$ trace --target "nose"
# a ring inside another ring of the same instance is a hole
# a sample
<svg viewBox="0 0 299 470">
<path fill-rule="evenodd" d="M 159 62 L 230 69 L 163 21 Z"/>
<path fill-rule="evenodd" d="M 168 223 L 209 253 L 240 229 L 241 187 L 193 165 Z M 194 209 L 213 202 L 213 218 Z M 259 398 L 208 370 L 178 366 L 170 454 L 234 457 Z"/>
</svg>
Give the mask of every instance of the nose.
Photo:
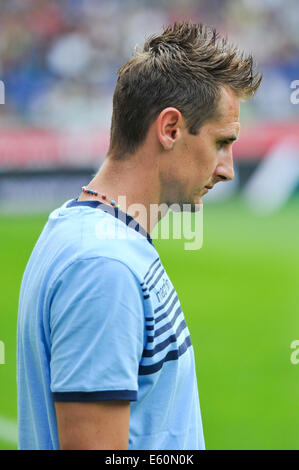
<svg viewBox="0 0 299 470">
<path fill-rule="evenodd" d="M 233 158 L 232 151 L 231 151 L 225 155 L 221 160 L 217 166 L 215 172 L 215 179 L 218 181 L 229 181 L 233 179 L 235 175 L 234 171 Z"/>
</svg>

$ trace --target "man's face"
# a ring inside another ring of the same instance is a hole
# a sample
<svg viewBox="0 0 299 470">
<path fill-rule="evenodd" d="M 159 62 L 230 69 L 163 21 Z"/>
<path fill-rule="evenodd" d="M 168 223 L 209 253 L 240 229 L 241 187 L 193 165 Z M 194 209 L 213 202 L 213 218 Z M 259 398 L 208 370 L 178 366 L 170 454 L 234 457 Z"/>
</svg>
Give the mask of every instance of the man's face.
<svg viewBox="0 0 299 470">
<path fill-rule="evenodd" d="M 180 129 L 181 134 L 169 156 L 171 161 L 165 173 L 166 177 L 163 186 L 166 190 L 164 194 L 164 199 L 169 205 L 175 203 L 192 205 L 201 203 L 201 197 L 208 192 L 207 186 L 212 188 L 217 182 L 232 180 L 234 177 L 232 148 L 232 144 L 238 137 L 240 127 L 239 120 L 239 100 L 231 90 L 226 88 L 222 88 L 221 96 L 218 107 L 218 115 L 216 119 L 206 122 L 201 128 L 197 135 L 190 135 L 186 126 Z"/>
</svg>

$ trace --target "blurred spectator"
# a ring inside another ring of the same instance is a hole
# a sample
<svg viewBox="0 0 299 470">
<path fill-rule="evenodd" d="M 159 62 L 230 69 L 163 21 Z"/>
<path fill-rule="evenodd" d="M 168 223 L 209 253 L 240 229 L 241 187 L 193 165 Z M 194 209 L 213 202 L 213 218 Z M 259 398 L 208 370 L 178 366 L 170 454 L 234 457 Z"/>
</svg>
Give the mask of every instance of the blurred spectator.
<svg viewBox="0 0 299 470">
<path fill-rule="evenodd" d="M 161 30 L 163 26 L 177 20 L 201 21 L 215 27 L 247 51 L 253 53 L 265 75 L 262 87 L 253 101 L 244 104 L 243 117 L 246 121 L 266 119 L 290 119 L 298 117 L 298 108 L 289 102 L 290 83 L 299 78 L 299 30 L 298 26 L 299 4 L 298 0 L 209 0 L 162 1 L 152 0 L 143 1 L 131 0 L 56 0 L 2 0 L 0 20 L 0 77 L 6 85 L 6 98 L 5 115 L 0 111 L 1 125 L 9 126 L 17 124 L 63 129 L 94 128 L 98 127 L 109 128 L 112 96 L 118 67 L 129 58 L 135 45 L 143 43 L 146 36 Z"/>
</svg>

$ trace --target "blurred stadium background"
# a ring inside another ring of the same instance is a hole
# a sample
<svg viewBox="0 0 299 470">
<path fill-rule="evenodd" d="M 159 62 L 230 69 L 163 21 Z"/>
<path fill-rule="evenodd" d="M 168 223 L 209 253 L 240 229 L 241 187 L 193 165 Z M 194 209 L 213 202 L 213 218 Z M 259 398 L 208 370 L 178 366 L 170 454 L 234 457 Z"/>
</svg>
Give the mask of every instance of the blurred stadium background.
<svg viewBox="0 0 299 470">
<path fill-rule="evenodd" d="M 5 84 L 5 104 L 0 105 L 0 211 L 1 273 L 0 340 L 5 344 L 5 364 L 0 364 L 0 449 L 16 449 L 16 325 L 19 288 L 26 262 L 50 211 L 67 200 L 77 196 L 101 164 L 108 147 L 113 91 L 118 67 L 130 57 L 136 44 L 142 45 L 144 38 L 176 20 L 201 21 L 213 26 L 254 55 L 264 75 L 262 86 L 253 100 L 241 105 L 241 140 L 234 146 L 236 179 L 225 185 L 219 185 L 205 199 L 203 248 L 198 251 L 184 251 L 182 241 L 157 240 L 155 244 L 179 294 L 194 345 L 207 449 L 299 449 L 298 365 L 291 363 L 291 342 L 299 338 L 299 103 L 299 81 L 299 4 L 297 0 L 187 0 L 183 1 L 91 0 L 0 0 L 0 78 Z"/>
</svg>

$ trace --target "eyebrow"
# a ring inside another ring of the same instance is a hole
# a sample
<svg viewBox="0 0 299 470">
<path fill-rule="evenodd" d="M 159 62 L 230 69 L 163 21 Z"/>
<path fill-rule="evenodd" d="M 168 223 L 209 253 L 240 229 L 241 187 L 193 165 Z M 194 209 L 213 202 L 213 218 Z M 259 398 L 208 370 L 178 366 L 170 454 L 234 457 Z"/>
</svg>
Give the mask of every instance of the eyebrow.
<svg viewBox="0 0 299 470">
<path fill-rule="evenodd" d="M 221 142 L 225 141 L 229 141 L 232 142 L 237 140 L 239 138 L 235 135 L 231 135 L 226 137 L 225 136 L 218 138 L 217 141 Z"/>
</svg>

